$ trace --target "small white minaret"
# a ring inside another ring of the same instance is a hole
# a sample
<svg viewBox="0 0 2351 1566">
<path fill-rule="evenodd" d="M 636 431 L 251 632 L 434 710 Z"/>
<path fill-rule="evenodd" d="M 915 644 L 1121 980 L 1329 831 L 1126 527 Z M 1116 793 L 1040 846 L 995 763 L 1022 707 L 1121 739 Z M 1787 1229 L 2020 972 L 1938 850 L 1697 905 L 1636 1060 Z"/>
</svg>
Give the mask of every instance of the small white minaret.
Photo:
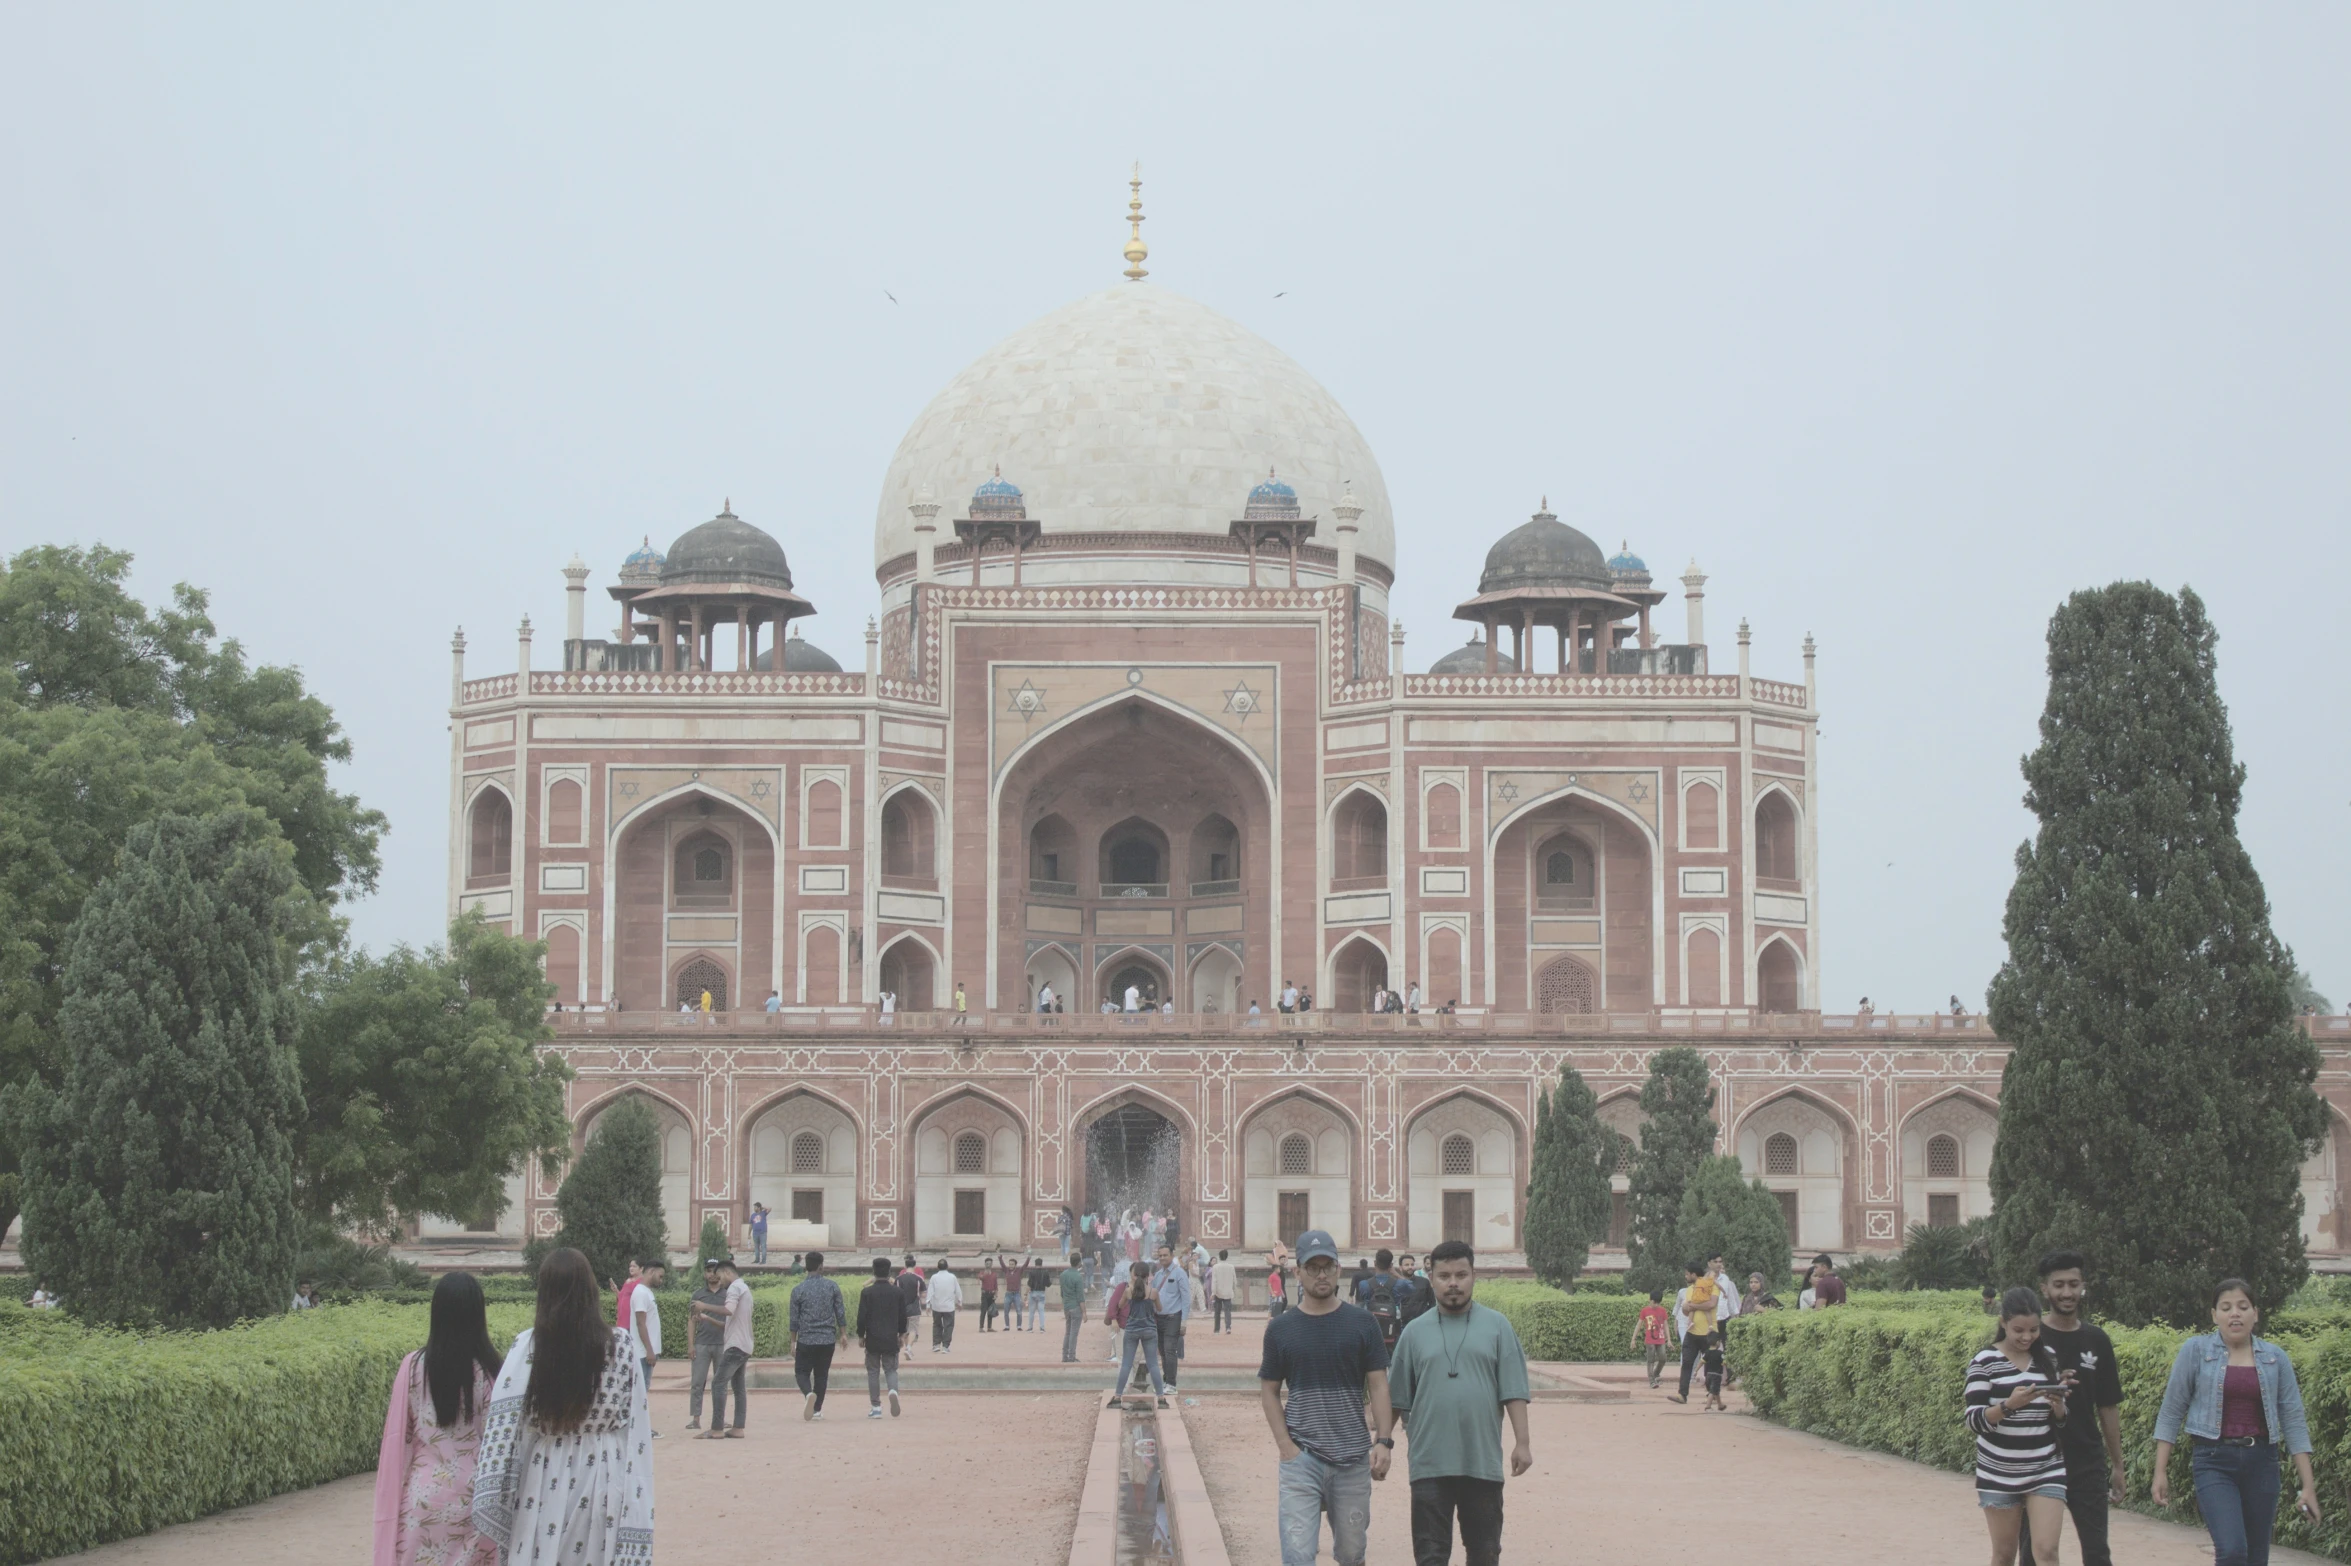
<svg viewBox="0 0 2351 1566">
<path fill-rule="evenodd" d="M 1344 487 L 1342 498 L 1332 509 L 1336 524 L 1337 580 L 1342 585 L 1353 585 L 1357 575 L 1356 559 L 1359 520 L 1365 508 L 1353 496 L 1352 485 L 1349 480 Z"/>
<path fill-rule="evenodd" d="M 1686 638 L 1689 644 L 1701 646 L 1705 643 L 1703 620 L 1703 588 L 1708 579 L 1693 558 L 1681 579 L 1684 585 L 1687 614 Z"/>
<path fill-rule="evenodd" d="M 531 651 L 533 631 L 529 617 L 525 614 L 518 629 L 518 674 L 522 683 L 517 694 L 527 695 L 531 668 Z"/>
<path fill-rule="evenodd" d="M 452 706 L 462 705 L 465 676 L 465 656 L 466 644 L 463 630 L 460 626 L 454 632 L 451 644 L 452 660 L 452 689 L 451 698 Z"/>
<path fill-rule="evenodd" d="M 928 582 L 934 579 L 936 520 L 940 507 L 927 486 L 918 491 L 914 500 L 909 506 L 915 540 L 916 582 Z"/>
<path fill-rule="evenodd" d="M 567 641 L 576 643 L 584 638 L 586 586 L 592 570 L 576 553 L 562 570 L 567 582 Z"/>
</svg>

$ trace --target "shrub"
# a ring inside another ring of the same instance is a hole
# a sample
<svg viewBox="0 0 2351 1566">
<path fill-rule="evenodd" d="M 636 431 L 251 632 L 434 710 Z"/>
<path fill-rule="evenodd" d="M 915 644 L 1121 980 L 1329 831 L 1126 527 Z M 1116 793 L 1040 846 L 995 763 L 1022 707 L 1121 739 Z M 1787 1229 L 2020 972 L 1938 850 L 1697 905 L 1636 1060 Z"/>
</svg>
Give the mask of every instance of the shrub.
<svg viewBox="0 0 2351 1566">
<path fill-rule="evenodd" d="M 1524 1244 L 1529 1266 L 1542 1282 L 1563 1286 L 1576 1277 L 1586 1263 L 1591 1245 L 1607 1233 L 1610 1215 L 1610 1179 L 1618 1160 L 1623 1137 L 1599 1121 L 1595 1096 L 1575 1069 L 1565 1067 L 1554 1092 L 1538 1095 L 1524 1227 Z"/>
<path fill-rule="evenodd" d="M 754 1358 L 780 1357 L 789 1352 L 789 1287 L 752 1285 Z M 690 1291 L 677 1287 L 666 1287 L 656 1292 L 655 1301 L 661 1317 L 662 1359 L 691 1359 Z M 849 1304 L 854 1321 L 854 1300 Z"/>
<path fill-rule="evenodd" d="M 428 1323 L 423 1307 L 373 1304 L 331 1307 L 216 1331 L 133 1336 L 81 1327 L 57 1314 L 0 1302 L 0 1562 L 6 1566 L 79 1550 L 374 1468 L 394 1371 L 403 1356 L 424 1342 Z M 501 1349 L 532 1319 L 527 1305 L 493 1305 L 488 1316 Z"/>
<path fill-rule="evenodd" d="M 1920 1221 L 1909 1226 L 1903 1251 L 1892 1262 L 1892 1277 L 1899 1287 L 1913 1290 L 1980 1289 L 1992 1281 L 1989 1219 L 1977 1218 L 1962 1226 L 1932 1226 Z"/>
<path fill-rule="evenodd" d="M 630 1098 L 600 1115 L 583 1151 L 558 1189 L 557 1206 L 561 1228 L 555 1244 L 581 1249 L 599 1281 L 615 1285 L 626 1276 L 629 1262 L 667 1254 L 661 1187 L 661 1133 L 651 1110 L 640 1099 Z M 526 1264 L 535 1268 L 543 1250 L 534 1255 L 526 1248 Z"/>
<path fill-rule="evenodd" d="M 1512 1324 L 1528 1357 L 1539 1361 L 1598 1362 L 1637 1360 L 1640 1352 L 1630 1345 L 1644 1295 L 1589 1293 L 1571 1295 L 1542 1284 L 1512 1280 L 1480 1280 L 1475 1289 L 1475 1300 L 1503 1314 Z"/>
<path fill-rule="evenodd" d="M 1750 1273 L 1761 1273 L 1766 1279 L 1789 1275 L 1790 1247 L 1785 1217 L 1777 1198 L 1757 1180 L 1746 1177 L 1737 1158 L 1719 1155 L 1701 1163 L 1689 1181 L 1674 1231 L 1674 1240 L 1688 1251 L 1685 1260 L 1706 1260 L 1719 1253 L 1726 1259 L 1726 1283 L 1742 1293 Z"/>
</svg>

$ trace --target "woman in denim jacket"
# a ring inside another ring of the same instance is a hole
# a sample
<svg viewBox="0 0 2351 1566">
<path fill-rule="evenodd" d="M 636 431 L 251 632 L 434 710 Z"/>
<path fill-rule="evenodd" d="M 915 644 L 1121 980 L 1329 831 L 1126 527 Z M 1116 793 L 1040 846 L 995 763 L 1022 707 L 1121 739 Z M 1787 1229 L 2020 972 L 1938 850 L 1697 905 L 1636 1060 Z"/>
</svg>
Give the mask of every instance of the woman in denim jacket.
<svg viewBox="0 0 2351 1566">
<path fill-rule="evenodd" d="M 2192 1468 L 2198 1505 L 2214 1547 L 2216 1566 L 2267 1566 L 2280 1486 L 2279 1445 L 2294 1459 L 2300 1483 L 2299 1512 L 2314 1524 L 2320 1519 L 2304 1408 L 2292 1362 L 2283 1349 L 2253 1336 L 2259 1316 L 2245 1281 L 2231 1277 L 2217 1285 L 2212 1317 L 2217 1331 L 2187 1340 L 2175 1356 L 2156 1423 L 2152 1498 L 2159 1507 L 2169 1503 L 2168 1464 L 2184 1426 L 2193 1443 Z"/>
</svg>

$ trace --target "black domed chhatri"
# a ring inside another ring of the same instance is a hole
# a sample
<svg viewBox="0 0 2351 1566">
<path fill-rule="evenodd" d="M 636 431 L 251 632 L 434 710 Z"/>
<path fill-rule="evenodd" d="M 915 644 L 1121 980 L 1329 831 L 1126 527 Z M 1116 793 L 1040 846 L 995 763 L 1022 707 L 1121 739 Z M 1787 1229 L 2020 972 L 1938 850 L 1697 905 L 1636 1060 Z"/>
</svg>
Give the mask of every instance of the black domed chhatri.
<svg viewBox="0 0 2351 1566">
<path fill-rule="evenodd" d="M 1616 582 L 1601 548 L 1591 539 L 1544 510 L 1502 538 L 1489 551 L 1479 585 L 1480 594 L 1529 587 L 1563 587 L 1582 588 L 1605 593 L 1613 589 Z"/>
<path fill-rule="evenodd" d="M 841 673 L 841 667 L 833 657 L 808 642 L 795 632 L 783 642 L 783 666 L 786 673 Z M 774 648 L 761 649 L 754 661 L 759 670 L 772 670 L 774 666 Z"/>
<path fill-rule="evenodd" d="M 687 583 L 751 583 L 790 589 L 793 581 L 784 552 L 775 538 L 726 511 L 686 532 L 669 548 L 660 578 L 665 586 Z"/>
<path fill-rule="evenodd" d="M 1432 665 L 1429 672 L 1436 675 L 1481 675 L 1487 673 L 1487 644 L 1481 639 L 1473 637 L 1466 645 L 1443 656 Z M 1494 673 L 1517 673 L 1516 661 L 1496 648 Z"/>
</svg>

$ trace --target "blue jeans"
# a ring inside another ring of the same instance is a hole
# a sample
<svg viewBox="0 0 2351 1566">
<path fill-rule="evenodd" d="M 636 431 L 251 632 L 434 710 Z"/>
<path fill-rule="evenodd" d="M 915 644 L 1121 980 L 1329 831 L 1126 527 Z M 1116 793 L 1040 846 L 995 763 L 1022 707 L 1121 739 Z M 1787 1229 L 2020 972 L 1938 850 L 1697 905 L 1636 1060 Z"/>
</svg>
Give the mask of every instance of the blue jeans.
<svg viewBox="0 0 2351 1566">
<path fill-rule="evenodd" d="M 1367 1456 L 1344 1466 L 1330 1463 L 1303 1448 L 1297 1457 L 1278 1465 L 1278 1522 L 1283 1566 L 1315 1566 L 1322 1518 L 1329 1515 L 1332 1557 L 1339 1566 L 1361 1566 L 1365 1559 L 1372 1480 Z"/>
<path fill-rule="evenodd" d="M 767 1238 L 765 1230 L 755 1230 L 753 1235 L 754 1257 L 755 1264 L 765 1264 L 767 1260 Z"/>
<path fill-rule="evenodd" d="M 1032 1329 L 1043 1331 L 1046 1300 L 1042 1291 L 1029 1294 L 1029 1321 Z"/>
<path fill-rule="evenodd" d="M 1138 1347 L 1143 1355 L 1154 1394 L 1162 1397 L 1167 1393 L 1160 1362 L 1159 1341 L 1155 1333 L 1121 1332 L 1120 1367 L 1114 1396 L 1123 1396 L 1131 1376 Z"/>
<path fill-rule="evenodd" d="M 2277 1448 L 2266 1441 L 2252 1448 L 2197 1442 L 2191 1460 L 2198 1506 L 2214 1548 L 2215 1566 L 2267 1566 L 2281 1488 L 2280 1462 Z"/>
</svg>

